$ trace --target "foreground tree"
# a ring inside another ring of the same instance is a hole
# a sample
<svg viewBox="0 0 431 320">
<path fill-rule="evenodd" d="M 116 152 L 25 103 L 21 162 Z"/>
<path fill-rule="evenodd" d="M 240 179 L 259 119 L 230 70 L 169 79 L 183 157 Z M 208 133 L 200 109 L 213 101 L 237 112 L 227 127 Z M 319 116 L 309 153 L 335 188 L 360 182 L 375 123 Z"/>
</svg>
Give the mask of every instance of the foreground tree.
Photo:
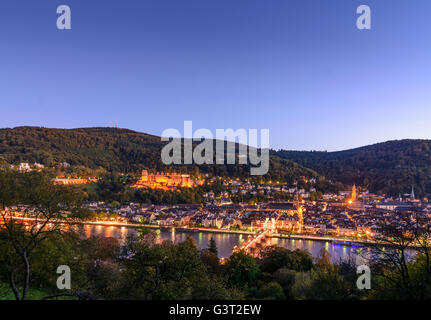
<svg viewBox="0 0 431 320">
<path fill-rule="evenodd" d="M 249 255 L 244 252 L 240 251 L 232 254 L 226 262 L 224 270 L 229 280 L 229 285 L 240 288 L 246 285 L 250 285 L 258 279 L 260 275 L 260 269 L 256 261 L 253 257 Z"/>
<path fill-rule="evenodd" d="M 208 250 L 217 256 L 218 255 L 218 251 L 216 243 L 213 237 L 212 236 L 209 242 L 209 246 Z"/>
<path fill-rule="evenodd" d="M 399 213 L 395 213 L 394 218 L 399 222 L 395 223 L 382 223 L 380 226 L 380 233 L 375 239 L 376 243 L 372 246 L 371 255 L 366 257 L 372 267 L 372 274 L 378 279 L 373 284 L 372 296 L 375 298 L 406 299 L 431 299 L 431 220 L 425 213 L 418 211 L 409 214 Z"/>
<path fill-rule="evenodd" d="M 284 268 L 297 271 L 307 271 L 313 269 L 313 259 L 310 253 L 306 251 L 297 249 L 292 251 L 285 248 L 274 246 L 269 246 L 271 247 L 266 247 L 262 253 L 262 257 L 260 260 L 260 265 L 262 272 L 273 273 L 279 269 Z"/>
<path fill-rule="evenodd" d="M 70 222 L 76 219 L 82 219 L 85 215 L 81 208 L 82 194 L 77 188 L 53 185 L 51 176 L 47 173 L 35 172 L 23 173 L 7 170 L 0 170 L 0 193 L 1 239 L 5 252 L 2 256 L 3 274 L 7 275 L 8 281 L 16 299 L 21 300 L 27 299 L 31 281 L 31 265 L 32 259 L 44 243 L 54 239 L 53 235 L 62 233 L 61 223 L 66 218 Z"/>
<path fill-rule="evenodd" d="M 313 269 L 306 272 L 297 272 L 293 280 L 288 279 L 292 284 L 289 295 L 295 299 L 322 300 L 336 300 L 357 299 L 361 298 L 362 294 L 356 287 L 356 269 L 351 261 L 338 264 L 331 263 L 331 255 L 322 247 L 320 254 L 317 258 Z"/>
<path fill-rule="evenodd" d="M 120 260 L 123 269 L 124 279 L 120 293 L 121 297 L 131 299 L 222 299 L 227 298 L 227 292 L 222 279 L 210 271 L 211 269 L 201 260 L 201 253 L 193 239 L 189 237 L 182 243 L 175 244 L 170 241 L 156 242 L 153 232 L 129 237 L 126 246 L 125 253 Z"/>
</svg>

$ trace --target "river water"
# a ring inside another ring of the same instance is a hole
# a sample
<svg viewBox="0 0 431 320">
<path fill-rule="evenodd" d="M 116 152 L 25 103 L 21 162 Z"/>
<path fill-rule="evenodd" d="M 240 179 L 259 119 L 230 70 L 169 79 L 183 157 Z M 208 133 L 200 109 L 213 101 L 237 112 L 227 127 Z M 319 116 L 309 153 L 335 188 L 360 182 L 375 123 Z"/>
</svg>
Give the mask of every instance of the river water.
<svg viewBox="0 0 431 320">
<path fill-rule="evenodd" d="M 208 244 L 211 238 L 215 239 L 220 257 L 228 257 L 232 254 L 233 247 L 238 245 L 245 239 L 247 239 L 248 235 L 229 233 L 195 232 L 177 231 L 173 231 L 154 229 L 157 241 L 170 240 L 176 243 L 184 241 L 189 236 L 193 237 L 199 247 L 203 249 L 208 247 Z M 338 262 L 341 260 L 346 260 L 350 258 L 356 260 L 358 253 L 363 252 L 367 253 L 370 249 L 356 245 L 346 246 L 327 241 L 272 238 L 272 244 L 292 250 L 295 249 L 300 249 L 308 251 L 316 258 L 319 254 L 321 249 L 324 248 L 330 253 L 332 262 Z M 84 225 L 79 227 L 86 237 L 94 236 L 113 237 L 123 243 L 128 235 L 137 233 L 137 229 L 125 227 L 93 225 Z"/>
</svg>

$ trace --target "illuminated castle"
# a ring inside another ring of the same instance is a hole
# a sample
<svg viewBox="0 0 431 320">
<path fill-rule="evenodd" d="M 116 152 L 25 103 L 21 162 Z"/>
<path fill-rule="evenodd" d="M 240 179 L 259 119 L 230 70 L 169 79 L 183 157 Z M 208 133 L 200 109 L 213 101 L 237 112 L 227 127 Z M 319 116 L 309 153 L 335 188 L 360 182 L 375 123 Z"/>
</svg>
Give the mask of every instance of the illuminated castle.
<svg viewBox="0 0 431 320">
<path fill-rule="evenodd" d="M 158 172 L 155 174 L 149 174 L 147 170 L 143 170 L 142 173 L 141 179 L 136 182 L 132 187 L 139 188 L 146 188 L 166 190 L 170 190 L 175 189 L 179 187 L 186 188 L 192 188 L 203 184 L 203 180 L 195 180 L 191 178 L 189 174 L 169 173 Z"/>
</svg>

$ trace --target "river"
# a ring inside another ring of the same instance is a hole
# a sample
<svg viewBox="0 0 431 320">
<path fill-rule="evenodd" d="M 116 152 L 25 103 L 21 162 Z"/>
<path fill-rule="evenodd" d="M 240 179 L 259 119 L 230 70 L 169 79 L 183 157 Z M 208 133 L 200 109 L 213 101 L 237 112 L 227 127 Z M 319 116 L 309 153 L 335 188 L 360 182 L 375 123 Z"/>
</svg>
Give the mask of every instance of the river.
<svg viewBox="0 0 431 320">
<path fill-rule="evenodd" d="M 188 236 L 192 236 L 200 248 L 207 248 L 210 239 L 214 237 L 219 253 L 219 257 L 230 257 L 233 247 L 240 244 L 248 235 L 232 233 L 191 232 L 181 231 L 173 231 L 154 229 L 157 241 L 170 240 L 176 243 L 184 241 Z M 364 250 L 366 253 L 370 249 L 354 244 L 350 246 L 337 244 L 329 241 L 325 241 L 292 239 L 272 238 L 272 244 L 289 249 L 302 249 L 310 252 L 313 257 L 317 257 L 321 249 L 324 248 L 330 253 L 332 262 L 337 262 L 341 260 L 346 260 L 351 258 L 356 260 L 358 253 Z M 136 234 L 137 229 L 133 228 L 113 226 L 89 225 L 84 225 L 80 227 L 86 237 L 94 236 L 113 237 L 123 243 L 129 234 Z"/>
</svg>

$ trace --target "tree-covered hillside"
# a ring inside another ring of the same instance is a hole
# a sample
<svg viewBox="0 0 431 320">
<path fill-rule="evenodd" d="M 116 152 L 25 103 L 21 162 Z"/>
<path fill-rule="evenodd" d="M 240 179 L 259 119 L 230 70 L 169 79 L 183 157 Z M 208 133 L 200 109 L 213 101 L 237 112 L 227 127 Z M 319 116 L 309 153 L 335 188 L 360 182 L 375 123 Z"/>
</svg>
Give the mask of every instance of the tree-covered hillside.
<svg viewBox="0 0 431 320">
<path fill-rule="evenodd" d="M 271 152 L 272 154 L 291 160 L 316 171 L 332 179 L 348 184 L 356 184 L 368 186 L 370 191 L 387 193 L 395 196 L 409 192 L 414 185 L 416 195 L 425 196 L 431 194 L 431 140 L 399 140 L 386 142 L 349 150 L 336 152 L 313 152 L 280 150 Z"/>
<path fill-rule="evenodd" d="M 0 158 L 12 164 L 22 162 L 37 162 L 50 166 L 65 162 L 94 169 L 101 167 L 109 171 L 124 172 L 136 172 L 145 168 L 154 171 L 176 171 L 194 173 L 208 173 L 221 176 L 240 177 L 249 177 L 250 167 L 246 165 L 187 165 L 165 166 L 160 159 L 160 153 L 164 144 L 159 137 L 125 129 L 105 128 L 55 129 L 36 127 L 18 127 L 11 129 L 0 129 Z M 263 178 L 290 182 L 302 176 L 313 177 L 323 175 L 335 181 L 340 181 L 349 185 L 354 183 L 366 186 L 373 192 L 382 192 L 396 196 L 400 193 L 407 193 L 413 185 L 418 196 L 431 196 L 431 140 L 401 140 L 387 142 L 344 151 L 334 152 L 272 151 L 270 159 L 270 172 Z"/>
<path fill-rule="evenodd" d="M 156 171 L 177 171 L 195 173 L 208 173 L 221 176 L 242 177 L 248 177 L 250 173 L 250 167 L 246 165 L 185 165 L 167 166 L 162 163 L 160 159 L 161 150 L 165 143 L 158 137 L 125 129 L 109 128 L 52 129 L 37 127 L 18 127 L 11 129 L 0 129 L 0 158 L 12 164 L 23 162 L 37 162 L 49 166 L 56 165 L 62 162 L 66 162 L 72 165 L 79 165 L 94 169 L 102 167 L 109 171 L 126 172 L 137 172 L 144 168 Z M 289 160 L 282 159 L 278 157 L 270 157 L 270 171 L 264 178 L 285 181 L 292 181 L 302 176 L 311 177 L 318 176 L 313 170 L 307 169 Z"/>
</svg>

